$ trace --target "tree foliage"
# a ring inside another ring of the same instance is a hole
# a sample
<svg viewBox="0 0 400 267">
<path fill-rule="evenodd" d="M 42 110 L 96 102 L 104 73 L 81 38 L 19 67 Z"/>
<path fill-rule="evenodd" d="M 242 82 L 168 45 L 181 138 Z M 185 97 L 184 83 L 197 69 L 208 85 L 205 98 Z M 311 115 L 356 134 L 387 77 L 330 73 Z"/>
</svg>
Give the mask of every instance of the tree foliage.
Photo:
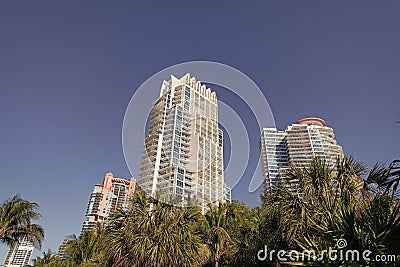
<svg viewBox="0 0 400 267">
<path fill-rule="evenodd" d="M 326 257 L 317 260 L 320 252 L 327 249 L 336 247 L 338 239 L 345 239 L 347 243 L 344 249 L 364 251 L 369 250 L 375 255 L 381 254 L 400 255 L 400 205 L 397 197 L 397 169 L 379 164 L 370 169 L 351 158 L 340 159 L 335 166 L 331 166 L 316 157 L 308 166 L 301 168 L 291 167 L 287 170 L 280 186 L 261 196 L 262 206 L 250 209 L 237 201 L 221 203 L 217 206 L 209 203 L 207 213 L 202 214 L 197 206 L 185 208 L 170 204 L 179 203 L 172 195 L 158 200 L 147 196 L 142 192 L 136 193 L 126 210 L 118 210 L 111 218 L 109 225 L 105 227 L 98 226 L 95 230 L 83 233 L 78 239 L 69 242 L 66 249 L 67 259 L 63 260 L 44 253 L 42 262 L 39 258 L 35 262 L 36 266 L 109 266 L 122 267 L 207 266 L 280 266 L 285 265 L 308 266 L 396 266 L 396 262 L 384 262 L 348 261 Z M 292 250 L 299 252 L 299 257 L 281 262 L 275 253 L 270 260 L 260 261 L 256 255 L 266 246 L 271 250 L 283 250 L 286 258 Z M 309 260 L 300 259 L 302 250 L 315 250 L 317 254 Z M 286 185 L 298 184 L 296 195 Z"/>
<path fill-rule="evenodd" d="M 21 240 L 22 238 L 27 237 L 31 239 L 36 247 L 40 249 L 44 236 L 44 229 L 40 225 L 32 223 L 33 220 L 41 219 L 41 214 L 37 211 L 39 207 L 37 203 L 30 202 L 26 200 L 22 199 L 18 196 L 15 196 L 3 202 L 0 206 L 0 242 L 4 243 L 8 246 L 12 245 Z"/>
</svg>

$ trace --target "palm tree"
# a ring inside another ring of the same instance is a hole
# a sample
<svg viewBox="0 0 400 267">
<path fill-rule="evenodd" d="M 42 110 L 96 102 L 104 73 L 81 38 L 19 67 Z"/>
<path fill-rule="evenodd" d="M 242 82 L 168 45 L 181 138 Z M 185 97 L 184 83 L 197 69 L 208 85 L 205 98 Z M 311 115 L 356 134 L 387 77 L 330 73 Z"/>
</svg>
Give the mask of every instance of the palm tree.
<svg viewBox="0 0 400 267">
<path fill-rule="evenodd" d="M 308 226 L 308 218 L 312 213 L 310 210 L 310 205 L 301 199 L 298 195 L 294 195 L 284 186 L 279 186 L 270 193 L 267 193 L 262 196 L 262 207 L 260 213 L 262 226 L 260 228 L 261 240 L 262 240 L 261 244 L 265 245 L 269 248 L 283 250 L 287 250 L 298 249 L 299 247 L 296 241 L 305 234 Z M 276 259 L 276 253 L 273 257 L 272 262 L 265 262 L 265 266 L 279 266 L 279 261 Z"/>
<path fill-rule="evenodd" d="M 85 267 L 94 266 L 108 266 L 108 260 L 107 258 L 101 249 L 101 246 L 104 239 L 105 231 L 103 225 L 97 224 L 95 229 L 88 231 L 83 232 L 78 239 L 71 239 L 66 245 L 65 251 L 67 259 L 63 261 L 64 265 L 68 266 L 73 265 Z"/>
<path fill-rule="evenodd" d="M 105 249 L 112 259 L 115 266 L 141 266 L 145 267 L 182 266 L 199 266 L 207 260 L 207 247 L 201 243 L 201 241 L 198 225 L 201 220 L 201 214 L 199 208 L 195 207 L 187 208 L 182 208 L 167 204 L 169 201 L 162 201 L 150 198 L 142 192 L 135 195 L 126 211 L 120 210 L 113 216 L 107 229 L 107 235 L 105 245 Z"/>
<path fill-rule="evenodd" d="M 220 203 L 218 206 L 208 203 L 208 211 L 205 215 L 205 242 L 208 246 L 209 250 L 211 253 L 211 261 L 214 266 L 218 267 L 223 257 L 233 256 L 237 250 L 236 246 L 238 242 L 234 237 L 234 232 L 233 228 L 238 225 L 241 221 L 244 222 L 244 213 L 245 211 L 239 203 L 234 201 L 232 202 L 228 202 Z"/>
<path fill-rule="evenodd" d="M 37 210 L 39 206 L 35 203 L 22 199 L 18 196 L 15 196 L 10 199 L 3 202 L 0 206 L 0 242 L 4 243 L 9 246 L 17 242 L 24 237 L 29 237 L 37 248 L 40 248 L 44 237 L 44 230 L 39 224 L 32 224 L 32 220 L 40 219 L 41 215 Z"/>
<path fill-rule="evenodd" d="M 34 265 L 32 266 L 37 267 L 42 267 L 59 266 L 60 260 L 57 256 L 57 255 L 52 253 L 50 249 L 46 252 L 48 253 L 44 252 L 42 253 L 42 257 L 36 257 L 33 261 Z"/>
<path fill-rule="evenodd" d="M 382 184 L 385 189 L 386 192 L 392 192 L 392 196 L 397 196 L 398 192 L 398 188 L 400 181 L 400 160 L 394 160 L 388 167 L 384 176 L 385 178 L 383 183 Z"/>
<path fill-rule="evenodd" d="M 308 168 L 300 168 L 291 167 L 287 174 L 288 179 L 298 179 L 302 195 L 289 197 L 283 188 L 266 198 L 275 200 L 275 204 L 290 212 L 279 211 L 279 225 L 289 225 L 283 232 L 291 232 L 299 226 L 296 222 L 301 221 L 302 235 L 295 235 L 294 240 L 301 250 L 308 250 L 321 251 L 330 247 L 335 247 L 338 239 L 344 238 L 347 242 L 346 249 L 362 251 L 369 250 L 376 254 L 383 253 L 398 254 L 400 250 L 398 242 L 400 238 L 400 204 L 385 187 L 388 170 L 381 165 L 377 165 L 368 172 L 366 179 L 362 178 L 366 173 L 366 167 L 349 157 L 338 161 L 334 168 L 328 166 L 325 162 L 315 158 Z M 326 266 L 347 266 L 348 262 L 341 260 L 332 260 L 327 257 L 321 262 L 293 262 L 294 265 Z M 351 262 L 351 266 L 380 266 L 372 262 Z M 290 208 L 290 203 L 297 204 L 298 212 Z M 386 266 L 395 266 L 395 263 L 386 263 Z"/>
<path fill-rule="evenodd" d="M 221 258 L 219 265 L 226 266 L 263 266 L 256 256 L 258 251 L 264 247 L 261 233 L 263 226 L 263 221 L 260 207 L 257 207 L 251 210 L 243 204 L 235 200 L 228 202 L 224 205 L 227 205 L 228 222 L 226 226 L 226 230 L 230 237 L 231 241 L 225 254 Z"/>
</svg>

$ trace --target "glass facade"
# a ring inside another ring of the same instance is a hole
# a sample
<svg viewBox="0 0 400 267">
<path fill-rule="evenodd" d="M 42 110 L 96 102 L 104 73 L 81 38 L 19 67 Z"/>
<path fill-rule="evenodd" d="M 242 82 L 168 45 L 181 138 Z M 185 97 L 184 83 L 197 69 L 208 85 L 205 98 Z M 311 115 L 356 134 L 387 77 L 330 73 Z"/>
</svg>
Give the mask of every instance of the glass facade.
<svg viewBox="0 0 400 267">
<path fill-rule="evenodd" d="M 154 102 L 150 116 L 149 128 L 144 143 L 144 148 L 138 182 L 140 187 L 146 192 L 152 195 L 158 194 L 173 193 L 182 197 L 182 206 L 188 205 L 195 200 L 200 202 L 204 210 L 207 202 L 216 203 L 226 200 L 223 166 L 223 141 L 222 131 L 218 128 L 217 107 L 217 101 L 216 94 L 188 74 L 179 79 L 172 76 L 171 81 L 164 81 L 161 90 L 159 99 Z"/>
<path fill-rule="evenodd" d="M 307 118 L 299 121 L 297 123 L 287 127 L 286 131 L 279 131 L 275 128 L 264 128 L 262 132 L 260 144 L 261 156 L 265 186 L 265 190 L 268 192 L 274 188 L 280 183 L 284 183 L 293 194 L 300 194 L 298 181 L 292 179 L 289 183 L 285 178 L 285 172 L 290 164 L 299 167 L 307 167 L 314 157 L 318 157 L 324 160 L 332 167 L 335 165 L 337 159 L 343 157 L 342 147 L 337 145 L 332 128 L 326 126 L 326 124 L 322 119 L 316 118 Z"/>
<path fill-rule="evenodd" d="M 128 202 L 130 196 L 134 193 L 136 182 L 136 180 L 132 178 L 130 180 L 126 180 L 121 178 L 115 178 L 112 173 L 106 173 L 105 177 L 102 184 L 95 185 L 93 191 L 90 196 L 85 216 L 87 217 L 82 226 L 82 232 L 93 229 L 98 222 L 107 224 L 109 216 L 113 212 L 118 208 L 125 208 Z"/>
</svg>

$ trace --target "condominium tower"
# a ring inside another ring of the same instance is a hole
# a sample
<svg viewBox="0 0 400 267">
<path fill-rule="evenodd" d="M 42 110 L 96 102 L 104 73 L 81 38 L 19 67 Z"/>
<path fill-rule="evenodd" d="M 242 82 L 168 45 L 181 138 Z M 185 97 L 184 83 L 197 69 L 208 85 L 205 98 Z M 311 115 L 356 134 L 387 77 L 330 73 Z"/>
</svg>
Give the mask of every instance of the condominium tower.
<svg viewBox="0 0 400 267">
<path fill-rule="evenodd" d="M 103 223 L 107 224 L 110 214 L 118 208 L 125 208 L 130 197 L 135 191 L 136 180 L 132 178 L 128 180 L 113 177 L 113 173 L 106 173 L 105 177 L 102 184 L 96 184 L 90 196 L 89 201 L 87 208 L 86 215 L 85 213 L 86 219 L 82 226 L 82 231 L 86 231 L 95 228 L 97 222 Z"/>
<path fill-rule="evenodd" d="M 343 157 L 342 147 L 338 145 L 334 137 L 334 133 L 333 129 L 327 126 L 325 121 L 319 118 L 306 118 L 300 120 L 296 123 L 291 125 L 284 131 L 280 131 L 275 128 L 264 128 L 262 132 L 260 145 L 263 173 L 265 180 L 265 189 L 267 192 L 276 187 L 284 178 L 284 174 L 290 164 L 299 167 L 307 167 L 314 157 L 318 157 L 326 162 L 329 166 L 333 167 L 336 163 L 337 159 Z M 290 181 L 293 183 L 288 186 L 289 190 L 296 194 L 300 193 L 298 187 L 297 181 Z"/>
<path fill-rule="evenodd" d="M 63 241 L 58 250 L 58 254 L 57 252 L 58 257 L 62 259 L 66 259 L 67 258 L 66 251 L 66 246 L 69 241 L 70 241 L 72 240 L 67 237 L 63 239 Z"/>
<path fill-rule="evenodd" d="M 146 192 L 154 196 L 158 194 L 172 194 L 179 197 L 183 206 L 188 205 L 194 201 L 198 201 L 204 212 L 207 202 L 218 204 L 220 201 L 230 200 L 230 189 L 224 182 L 223 155 L 223 132 L 218 126 L 218 109 L 216 93 L 212 91 L 189 74 L 185 74 L 180 80 L 172 75 L 170 80 L 162 82 L 159 98 L 153 103 L 146 137 L 145 141 L 138 182 L 139 186 Z"/>
<path fill-rule="evenodd" d="M 28 265 L 33 251 L 34 250 L 34 246 L 33 242 L 30 238 L 26 237 L 24 237 L 18 242 L 11 246 L 6 255 L 6 256 L 3 267 L 24 267 Z"/>
</svg>

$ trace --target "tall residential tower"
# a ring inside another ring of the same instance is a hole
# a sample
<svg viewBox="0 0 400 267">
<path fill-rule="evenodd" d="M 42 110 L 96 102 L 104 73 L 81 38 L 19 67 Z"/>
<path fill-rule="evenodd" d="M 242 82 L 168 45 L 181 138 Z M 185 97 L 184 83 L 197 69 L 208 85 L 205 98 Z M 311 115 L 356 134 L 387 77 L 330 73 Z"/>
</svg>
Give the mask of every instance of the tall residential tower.
<svg viewBox="0 0 400 267">
<path fill-rule="evenodd" d="M 276 187 L 284 178 L 284 174 L 290 164 L 299 167 L 307 167 L 314 157 L 318 157 L 328 163 L 332 168 L 338 159 L 343 157 L 342 147 L 338 145 L 334 137 L 334 133 L 332 128 L 326 126 L 326 122 L 319 118 L 306 118 L 300 120 L 295 124 L 289 125 L 285 131 L 279 131 L 275 128 L 264 128 L 262 132 L 260 146 L 263 169 L 263 173 L 265 180 L 265 189 L 267 192 Z M 287 186 L 292 193 L 299 194 L 297 181 L 292 181 L 292 184 Z"/>
<path fill-rule="evenodd" d="M 230 189 L 224 182 L 223 153 L 223 136 L 222 131 L 218 126 L 218 110 L 216 93 L 212 91 L 193 77 L 187 74 L 180 79 L 171 76 L 171 80 L 163 82 L 159 97 L 154 103 L 151 111 L 149 124 L 145 141 L 138 183 L 143 190 L 151 195 L 162 194 L 173 194 L 180 197 L 183 205 L 187 205 L 192 201 L 199 201 L 204 211 L 207 202 L 218 204 L 230 197 Z"/>
<path fill-rule="evenodd" d="M 118 208 L 125 208 L 130 197 L 135 191 L 136 180 L 132 178 L 130 180 L 126 180 L 121 178 L 115 178 L 112 173 L 106 173 L 105 177 L 102 184 L 97 184 L 95 185 L 92 193 L 91 193 L 86 213 L 86 219 L 82 226 L 82 231 L 86 231 L 95 228 L 97 222 L 104 223 L 108 224 L 109 215 L 113 212 Z"/>
<path fill-rule="evenodd" d="M 26 237 L 24 237 L 18 242 L 11 246 L 7 252 L 3 267 L 24 267 L 28 265 L 33 251 L 34 250 L 34 246 L 33 242 L 30 238 Z"/>
</svg>

